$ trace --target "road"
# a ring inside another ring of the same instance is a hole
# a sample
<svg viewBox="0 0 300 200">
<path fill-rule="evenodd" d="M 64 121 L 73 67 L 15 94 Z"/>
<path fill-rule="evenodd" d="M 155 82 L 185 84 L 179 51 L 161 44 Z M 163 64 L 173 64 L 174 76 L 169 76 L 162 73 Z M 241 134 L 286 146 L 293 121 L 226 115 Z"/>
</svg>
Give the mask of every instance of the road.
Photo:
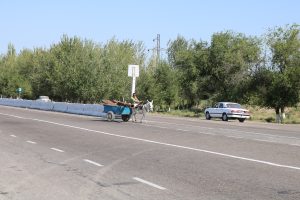
<svg viewBox="0 0 300 200">
<path fill-rule="evenodd" d="M 218 120 L 193 119 L 155 115 L 147 115 L 145 123 L 119 122 L 109 122 L 101 118 L 0 106 L 0 199 L 41 200 L 68 200 L 86 199 L 97 200 L 238 200 L 254 199 L 259 200 L 300 200 L 300 125 L 281 125 L 249 122 L 241 123 L 234 121 L 225 122 Z"/>
</svg>

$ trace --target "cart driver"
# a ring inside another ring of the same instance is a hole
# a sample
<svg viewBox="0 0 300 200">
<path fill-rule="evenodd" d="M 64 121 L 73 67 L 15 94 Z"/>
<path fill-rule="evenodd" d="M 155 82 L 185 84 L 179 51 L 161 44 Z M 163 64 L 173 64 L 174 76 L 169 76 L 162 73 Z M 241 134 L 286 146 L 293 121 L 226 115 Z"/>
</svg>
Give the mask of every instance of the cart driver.
<svg viewBox="0 0 300 200">
<path fill-rule="evenodd" d="M 137 108 L 141 102 L 139 100 L 136 95 L 136 93 L 133 93 L 131 99 L 131 103 L 132 103 L 134 108 Z"/>
</svg>

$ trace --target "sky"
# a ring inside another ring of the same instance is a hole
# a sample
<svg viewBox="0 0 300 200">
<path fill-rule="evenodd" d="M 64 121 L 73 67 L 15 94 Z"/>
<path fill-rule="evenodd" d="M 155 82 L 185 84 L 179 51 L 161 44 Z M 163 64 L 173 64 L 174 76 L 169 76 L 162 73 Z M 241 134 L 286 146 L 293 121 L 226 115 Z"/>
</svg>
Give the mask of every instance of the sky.
<svg viewBox="0 0 300 200">
<path fill-rule="evenodd" d="M 266 33 L 269 28 L 295 23 L 300 24 L 300 0 L 294 0 L 175 0 L 56 0 L 0 0 L 0 54 L 6 54 L 9 43 L 13 44 L 18 52 L 25 48 L 32 49 L 41 47 L 48 48 L 54 43 L 58 43 L 64 34 L 70 37 L 76 36 L 82 39 L 88 39 L 100 44 L 104 44 L 113 37 L 119 41 L 130 40 L 137 42 L 142 41 L 147 49 L 155 48 L 156 42 L 152 40 L 160 33 L 160 38 L 161 48 L 166 48 L 169 40 L 175 40 L 179 34 L 188 40 L 194 39 L 198 41 L 203 40 L 209 42 L 213 33 L 230 30 L 239 33 L 243 33 L 249 36 L 260 36 Z"/>
</svg>

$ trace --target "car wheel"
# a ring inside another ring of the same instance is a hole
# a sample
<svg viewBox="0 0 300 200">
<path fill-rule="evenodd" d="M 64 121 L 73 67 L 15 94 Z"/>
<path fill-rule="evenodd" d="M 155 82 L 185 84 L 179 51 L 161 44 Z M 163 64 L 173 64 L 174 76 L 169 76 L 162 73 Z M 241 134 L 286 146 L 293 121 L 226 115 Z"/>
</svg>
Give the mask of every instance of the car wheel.
<svg viewBox="0 0 300 200">
<path fill-rule="evenodd" d="M 228 121 L 228 117 L 226 113 L 223 113 L 222 118 L 223 121 Z"/>
<path fill-rule="evenodd" d="M 129 121 L 130 117 L 129 115 L 122 115 L 122 120 L 125 122 Z"/>
<path fill-rule="evenodd" d="M 111 111 L 107 113 L 107 120 L 109 121 L 113 121 L 115 117 L 113 111 L 112 113 Z"/>
<path fill-rule="evenodd" d="M 245 121 L 245 118 L 239 118 L 240 119 L 238 119 L 240 123 L 241 121 L 241 123 Z"/>
<path fill-rule="evenodd" d="M 211 118 L 210 114 L 208 113 L 210 112 L 206 112 L 205 116 L 207 120 L 210 120 Z"/>
</svg>

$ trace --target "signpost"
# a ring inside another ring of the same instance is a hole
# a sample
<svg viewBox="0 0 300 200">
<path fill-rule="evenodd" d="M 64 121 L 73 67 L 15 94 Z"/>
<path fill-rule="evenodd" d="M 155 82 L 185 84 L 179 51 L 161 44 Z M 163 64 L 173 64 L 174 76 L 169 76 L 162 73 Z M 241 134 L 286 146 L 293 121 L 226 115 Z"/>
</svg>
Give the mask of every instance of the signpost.
<svg viewBox="0 0 300 200">
<path fill-rule="evenodd" d="M 19 88 L 15 91 L 18 93 L 18 97 L 20 100 L 20 96 L 23 90 L 21 89 L 23 88 Z"/>
<path fill-rule="evenodd" d="M 128 76 L 131 77 L 132 77 L 132 87 L 131 96 L 135 91 L 136 77 L 139 77 L 139 65 L 128 65 Z"/>
</svg>

